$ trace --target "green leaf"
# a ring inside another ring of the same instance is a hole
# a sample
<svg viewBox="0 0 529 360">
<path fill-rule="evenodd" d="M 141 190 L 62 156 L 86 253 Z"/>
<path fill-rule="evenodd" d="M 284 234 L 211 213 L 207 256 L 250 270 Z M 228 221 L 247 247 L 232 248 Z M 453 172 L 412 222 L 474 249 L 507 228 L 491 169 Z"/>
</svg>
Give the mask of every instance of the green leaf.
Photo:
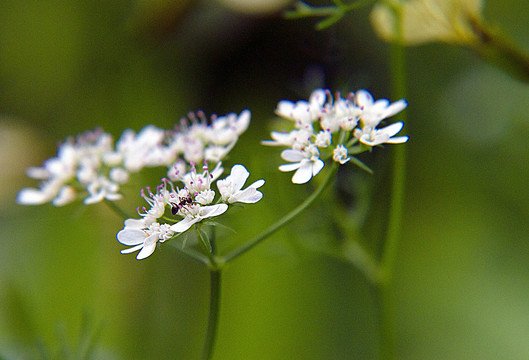
<svg viewBox="0 0 529 360">
<path fill-rule="evenodd" d="M 365 164 L 360 160 L 353 156 L 351 156 L 351 162 L 353 163 L 365 171 L 371 174 L 373 174 L 373 170 L 371 169 Z"/>
<path fill-rule="evenodd" d="M 208 254 L 212 254 L 213 250 L 208 236 L 206 232 L 201 229 L 198 229 L 199 239 L 199 243 L 202 249 Z"/>
<path fill-rule="evenodd" d="M 230 227 L 220 223 L 213 220 L 207 220 L 203 222 L 205 224 L 203 225 L 208 225 L 217 227 L 228 230 L 229 231 L 235 233 L 237 233 L 238 232 L 234 229 Z"/>
<path fill-rule="evenodd" d="M 327 28 L 333 25 L 337 22 L 343 17 L 345 13 L 342 11 L 338 11 L 333 15 L 328 17 L 321 21 L 316 24 L 316 29 L 318 30 L 322 30 Z"/>
</svg>

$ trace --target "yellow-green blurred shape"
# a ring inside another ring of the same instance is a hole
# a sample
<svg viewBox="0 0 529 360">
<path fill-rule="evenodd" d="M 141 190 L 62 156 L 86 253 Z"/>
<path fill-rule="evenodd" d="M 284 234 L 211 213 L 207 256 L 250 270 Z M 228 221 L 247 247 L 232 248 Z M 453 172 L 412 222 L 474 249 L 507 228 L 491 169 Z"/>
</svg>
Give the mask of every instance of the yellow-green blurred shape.
<svg viewBox="0 0 529 360">
<path fill-rule="evenodd" d="M 234 11 L 249 14 L 267 14 L 276 12 L 281 10 L 293 2 L 290 0 L 216 0 L 224 6 Z"/>
<path fill-rule="evenodd" d="M 41 160 L 38 155 L 42 152 L 44 147 L 37 133 L 33 130 L 16 123 L 15 120 L 0 116 L 0 168 L 4 170 L 0 174 L 0 204 L 4 204 L 0 209 L 0 214 L 12 212 L 14 205 L 14 201 L 17 193 L 23 186 L 38 186 L 37 180 L 24 182 L 20 181 L 25 178 L 25 171 L 28 166 L 40 166 Z M 30 185 L 29 182 L 34 182 Z"/>
<path fill-rule="evenodd" d="M 415 0 L 396 5 L 402 15 L 402 26 L 399 40 L 408 45 L 417 45 L 429 42 L 442 41 L 442 42 L 462 44 L 476 42 L 476 36 L 471 23 L 480 22 L 483 5 L 482 0 Z M 398 36 L 396 30 L 396 12 L 385 3 L 379 3 L 374 8 L 371 14 L 371 22 L 378 35 L 386 41 L 396 41 Z"/>
</svg>

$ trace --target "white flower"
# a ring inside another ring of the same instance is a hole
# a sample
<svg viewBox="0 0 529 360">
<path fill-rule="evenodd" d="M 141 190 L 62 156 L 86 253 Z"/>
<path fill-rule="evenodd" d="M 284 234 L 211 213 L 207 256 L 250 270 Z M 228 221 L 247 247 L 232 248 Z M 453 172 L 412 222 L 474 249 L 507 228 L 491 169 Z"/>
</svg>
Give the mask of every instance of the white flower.
<svg viewBox="0 0 529 360">
<path fill-rule="evenodd" d="M 222 180 L 217 180 L 217 185 L 223 201 L 231 204 L 236 202 L 247 203 L 255 203 L 262 199 L 263 194 L 256 189 L 264 185 L 265 181 L 261 179 L 253 183 L 245 189 L 241 190 L 249 176 L 249 173 L 243 165 L 238 164 L 233 166 L 229 176 Z"/>
<path fill-rule="evenodd" d="M 199 193 L 195 196 L 195 201 L 201 205 L 205 205 L 209 204 L 213 201 L 215 196 L 215 192 L 213 190 L 209 189 L 205 189 Z"/>
<path fill-rule="evenodd" d="M 353 102 L 351 98 L 343 99 L 338 93 L 333 103 L 325 104 L 321 114 L 320 127 L 325 130 L 333 133 L 337 131 L 341 128 L 348 131 L 355 127 L 358 121 L 358 117 L 361 113 L 361 111 Z"/>
<path fill-rule="evenodd" d="M 116 145 L 117 151 L 121 154 L 124 168 L 129 171 L 136 172 L 147 166 L 157 166 L 160 164 L 152 163 L 151 153 L 161 146 L 164 136 L 164 130 L 158 128 L 152 125 L 147 125 L 136 134 L 131 130 L 125 130 Z"/>
<path fill-rule="evenodd" d="M 150 205 L 150 209 L 148 210 L 144 208 L 144 213 L 140 215 L 146 218 L 150 218 L 154 219 L 154 221 L 163 216 L 165 212 L 165 207 L 168 202 L 169 197 L 170 197 L 169 193 L 165 187 L 165 184 L 158 187 L 158 192 L 153 194 L 148 187 L 147 189 L 149 192 L 148 197 L 146 194 L 144 189 L 141 189 L 141 197 Z"/>
<path fill-rule="evenodd" d="M 207 141 L 215 145 L 226 146 L 229 144 L 237 141 L 239 135 L 246 131 L 250 122 L 250 110 L 243 110 L 239 116 L 233 113 L 213 119 L 211 126 L 207 128 L 206 137 Z"/>
<path fill-rule="evenodd" d="M 129 174 L 125 169 L 117 167 L 113 167 L 109 172 L 109 178 L 113 181 L 119 184 L 123 184 L 129 181 Z"/>
<path fill-rule="evenodd" d="M 48 159 L 44 162 L 42 167 L 30 167 L 27 171 L 27 175 L 32 178 L 43 180 L 40 185 L 40 189 L 30 188 L 24 188 L 18 192 L 16 202 L 22 205 L 39 205 L 53 200 L 59 193 L 65 184 L 74 178 L 76 170 L 76 164 L 79 157 L 78 151 L 71 142 L 65 142 L 59 146 L 56 157 Z M 65 194 L 55 203 L 63 205 L 65 201 L 60 201 L 66 199 Z"/>
<path fill-rule="evenodd" d="M 380 99 L 375 101 L 370 93 L 365 90 L 360 90 L 356 92 L 355 98 L 357 105 L 362 111 L 360 118 L 364 125 L 373 128 L 375 128 L 381 121 L 398 113 L 407 107 L 407 102 L 403 99 L 402 99 L 390 104 L 389 99 Z"/>
<path fill-rule="evenodd" d="M 167 172 L 167 175 L 170 180 L 173 181 L 179 180 L 186 172 L 186 164 L 183 160 L 179 159 L 171 166 L 170 166 Z"/>
<path fill-rule="evenodd" d="M 87 185 L 87 190 L 89 194 L 89 197 L 85 198 L 83 202 L 86 204 L 92 204 L 101 201 L 105 199 L 112 201 L 118 200 L 122 198 L 122 194 L 118 193 L 119 185 L 111 181 L 107 178 L 103 176 L 100 176 Z"/>
<path fill-rule="evenodd" d="M 120 252 L 124 254 L 140 250 L 136 258 L 139 260 L 143 259 L 151 255 L 155 250 L 157 242 L 163 242 L 174 236 L 174 232 L 170 228 L 169 224 L 160 224 L 154 221 L 145 228 L 136 228 L 128 227 L 125 223 L 125 228 L 116 234 L 119 242 L 125 245 L 134 247 L 123 250 Z"/>
<path fill-rule="evenodd" d="M 184 147 L 184 152 L 183 156 L 186 161 L 190 163 L 198 163 L 203 160 L 204 154 L 204 150 L 205 146 L 201 139 L 196 137 L 189 136 L 185 138 Z"/>
<path fill-rule="evenodd" d="M 75 176 L 76 165 L 79 157 L 79 152 L 78 148 L 74 146 L 71 142 L 65 142 L 58 147 L 57 157 L 51 158 L 45 161 L 43 166 L 45 170 L 49 173 L 49 177 L 52 178 L 59 179 L 65 182 L 68 181 Z"/>
<path fill-rule="evenodd" d="M 314 134 L 312 126 L 307 126 L 302 129 L 295 129 L 288 133 L 272 131 L 271 136 L 274 140 L 265 140 L 261 142 L 263 145 L 274 146 L 306 146 L 310 144 Z"/>
<path fill-rule="evenodd" d="M 350 157 L 348 157 L 348 151 L 346 147 L 340 144 L 333 151 L 333 161 L 338 162 L 343 165 L 344 164 L 350 160 Z"/>
<path fill-rule="evenodd" d="M 193 225 L 207 218 L 214 217 L 220 215 L 225 212 L 228 208 L 228 204 L 219 204 L 207 206 L 202 206 L 197 204 L 187 206 L 183 212 L 185 215 L 184 219 L 170 227 L 170 231 L 181 233 L 186 231 Z"/>
<path fill-rule="evenodd" d="M 292 164 L 284 164 L 278 167 L 280 171 L 287 172 L 296 170 L 296 171 L 292 178 L 292 182 L 298 184 L 303 184 L 309 181 L 314 176 L 318 174 L 324 166 L 324 162 L 319 157 L 319 152 L 316 146 L 312 146 L 307 150 L 301 151 L 303 150 L 286 149 L 281 154 L 282 158 L 287 161 L 292 162 Z"/>
<path fill-rule="evenodd" d="M 213 170 L 214 171 L 210 172 L 206 163 L 204 164 L 202 173 L 198 174 L 194 166 L 191 169 L 191 171 L 183 175 L 179 180 L 184 183 L 185 187 L 189 190 L 190 193 L 199 193 L 210 188 L 212 182 L 219 178 L 224 170 L 219 162 Z"/>
<path fill-rule="evenodd" d="M 70 186 L 63 186 L 60 190 L 57 196 L 52 200 L 52 204 L 55 206 L 63 206 L 70 203 L 74 201 L 76 197 L 76 193 L 74 188 Z"/>
<path fill-rule="evenodd" d="M 316 135 L 314 144 L 319 147 L 327 147 L 331 144 L 332 140 L 331 132 L 329 131 L 321 131 Z"/>
<path fill-rule="evenodd" d="M 225 146 L 215 145 L 210 145 L 204 149 L 204 160 L 206 161 L 219 162 L 229 153 L 236 143 L 236 139 L 229 144 Z"/>
<path fill-rule="evenodd" d="M 308 102 L 303 100 L 298 101 L 295 103 L 287 100 L 283 100 L 279 102 L 275 113 L 280 116 L 295 122 L 297 128 L 301 128 L 317 119 L 321 114 L 323 105 L 325 101 L 326 97 L 325 91 L 321 89 L 316 89 L 311 95 Z"/>
<path fill-rule="evenodd" d="M 291 182 L 298 184 L 306 183 L 314 176 L 318 174 L 324 166 L 324 162 L 320 158 L 319 149 L 331 147 L 333 161 L 344 164 L 351 160 L 349 152 L 357 153 L 368 149 L 355 145 L 358 141 L 371 146 L 383 143 L 401 143 L 407 141 L 408 136 L 392 137 L 402 129 L 402 123 L 394 124 L 382 129 L 376 129 L 383 120 L 398 113 L 408 106 L 404 99 L 391 103 L 386 99 L 374 100 L 371 94 L 365 90 L 359 90 L 356 94 L 351 92 L 343 99 L 338 92 L 333 99 L 330 91 L 318 89 L 311 96 L 310 100 L 293 102 L 286 100 L 280 101 L 276 110 L 277 114 L 287 119 L 295 121 L 294 129 L 287 133 L 274 131 L 271 134 L 272 140 L 261 141 L 263 145 L 282 146 L 290 147 L 281 153 L 281 157 L 290 163 L 279 166 L 280 171 L 295 171 Z M 339 144 L 333 147 L 333 139 L 338 139 Z M 353 148 L 347 149 L 344 144 L 350 144 Z M 326 159 L 330 150 L 323 153 Z"/>
<path fill-rule="evenodd" d="M 403 126 L 403 122 L 398 122 L 380 129 L 373 129 L 367 126 L 362 129 L 355 129 L 354 136 L 358 138 L 360 142 L 370 146 L 375 146 L 384 143 L 396 144 L 405 142 L 408 140 L 408 136 L 392 137 L 395 135 L 401 130 Z"/>
<path fill-rule="evenodd" d="M 62 187 L 62 181 L 54 179 L 44 182 L 39 189 L 31 188 L 24 188 L 17 193 L 16 203 L 23 205 L 38 205 L 43 204 L 50 201 L 57 196 L 59 192 Z"/>
</svg>

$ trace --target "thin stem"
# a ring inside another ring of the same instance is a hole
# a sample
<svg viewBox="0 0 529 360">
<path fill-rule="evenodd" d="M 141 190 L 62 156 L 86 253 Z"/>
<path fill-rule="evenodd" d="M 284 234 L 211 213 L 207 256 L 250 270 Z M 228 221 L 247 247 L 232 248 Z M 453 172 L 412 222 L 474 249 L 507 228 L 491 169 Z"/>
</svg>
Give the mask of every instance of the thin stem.
<svg viewBox="0 0 529 360">
<path fill-rule="evenodd" d="M 395 319 L 395 314 L 394 303 L 391 284 L 383 281 L 373 287 L 374 295 L 378 312 L 380 347 L 379 359 L 386 360 L 396 359 L 396 342 Z"/>
<path fill-rule="evenodd" d="M 104 203 L 114 212 L 119 216 L 125 219 L 132 218 L 126 212 L 113 201 L 112 201 L 105 199 L 104 198 Z"/>
<path fill-rule="evenodd" d="M 381 263 L 382 270 L 387 282 L 391 282 L 392 275 L 399 242 L 401 235 L 401 228 L 405 183 L 406 151 L 406 146 L 396 146 L 394 149 L 394 157 L 392 173 L 392 181 L 391 196 L 388 220 L 388 225 Z M 392 43 L 391 48 L 392 68 L 394 81 L 393 90 L 393 96 L 397 99 L 406 97 L 406 81 L 405 76 L 406 72 L 405 57 L 405 50 L 403 46 L 398 43 Z M 406 118 L 406 112 L 401 112 L 394 119 L 405 122 Z"/>
<path fill-rule="evenodd" d="M 221 269 L 214 269 L 210 268 L 210 297 L 209 312 L 207 332 L 202 354 L 202 360 L 208 360 L 212 358 L 216 338 L 220 306 L 221 290 Z"/>
<path fill-rule="evenodd" d="M 349 241 L 346 241 L 342 250 L 344 260 L 345 260 L 349 263 L 354 265 L 359 271 L 363 273 L 367 280 L 372 284 L 377 285 L 380 281 L 380 273 L 379 269 L 378 264 L 371 254 L 361 245 L 355 240 L 350 239 Z"/>
<path fill-rule="evenodd" d="M 221 268 L 217 265 L 215 257 L 217 251 L 215 235 L 215 230 L 213 227 L 211 233 L 207 238 L 208 243 L 209 241 L 211 251 L 208 255 L 209 261 L 208 266 L 210 273 L 210 301 L 209 308 L 208 325 L 202 356 L 202 360 L 210 360 L 213 354 L 217 331 L 221 296 Z"/>
<path fill-rule="evenodd" d="M 401 237 L 402 218 L 405 188 L 405 180 L 406 146 L 396 146 L 394 150 L 394 157 L 392 173 L 392 186 L 387 231 L 380 264 L 380 281 L 377 288 L 378 307 L 380 311 L 380 319 L 381 359 L 395 359 L 397 343 L 393 291 L 393 272 L 398 249 L 398 245 Z M 402 43 L 402 16 L 400 4 L 396 3 L 393 8 L 396 16 L 396 27 L 397 41 L 391 44 L 391 65 L 393 84 L 393 95 L 395 99 L 406 98 L 406 64 L 405 49 Z M 405 121 L 406 113 L 402 112 L 395 118 L 400 121 Z"/>
<path fill-rule="evenodd" d="M 280 220 L 270 226 L 269 228 L 249 242 L 220 259 L 225 263 L 226 263 L 234 259 L 243 254 L 257 245 L 282 227 L 286 225 L 307 208 L 316 200 L 332 181 L 337 172 L 338 164 L 333 162 L 332 166 L 322 184 L 304 201 Z"/>
<path fill-rule="evenodd" d="M 189 249 L 185 250 L 175 244 L 174 247 L 179 251 L 188 256 L 194 260 L 202 264 L 209 266 L 210 264 L 210 260 L 200 252 Z"/>
</svg>

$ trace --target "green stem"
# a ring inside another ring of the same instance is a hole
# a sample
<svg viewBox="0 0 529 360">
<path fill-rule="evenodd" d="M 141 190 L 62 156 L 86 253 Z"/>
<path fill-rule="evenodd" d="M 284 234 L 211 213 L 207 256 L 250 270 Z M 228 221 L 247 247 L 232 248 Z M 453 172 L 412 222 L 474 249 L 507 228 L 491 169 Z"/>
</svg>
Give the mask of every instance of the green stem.
<svg viewBox="0 0 529 360">
<path fill-rule="evenodd" d="M 209 312 L 207 332 L 202 354 L 202 360 L 208 360 L 212 358 L 216 338 L 220 306 L 221 290 L 221 270 L 210 268 L 210 297 Z"/>
<path fill-rule="evenodd" d="M 131 216 L 130 216 L 113 201 L 112 201 L 105 199 L 104 198 L 104 203 L 114 212 L 119 216 L 125 219 L 131 218 Z"/>
<path fill-rule="evenodd" d="M 205 240 L 209 242 L 208 248 L 211 250 L 208 254 L 208 266 L 210 273 L 210 300 L 209 307 L 208 326 L 204 345 L 202 355 L 202 360 L 207 360 L 211 359 L 213 354 L 217 331 L 221 297 L 221 270 L 216 261 L 216 254 L 217 250 L 216 245 L 215 231 L 213 227 L 210 235 L 205 234 Z M 199 231 L 203 231 L 201 228 Z"/>
<path fill-rule="evenodd" d="M 191 249 L 187 249 L 185 250 L 175 244 L 174 246 L 177 250 L 193 259 L 194 260 L 202 264 L 209 266 L 210 262 L 209 258 L 205 256 L 201 253 L 197 251 L 195 251 Z"/>
<path fill-rule="evenodd" d="M 395 319 L 395 315 L 394 302 L 391 284 L 386 282 L 380 282 L 375 286 L 373 287 L 376 304 L 376 308 L 378 311 L 379 326 L 380 348 L 379 358 L 385 360 L 396 359 L 396 342 Z"/>
<path fill-rule="evenodd" d="M 282 227 L 286 225 L 307 208 L 316 200 L 332 181 L 331 181 L 337 173 L 338 163 L 333 162 L 331 168 L 322 184 L 318 187 L 316 191 L 307 198 L 298 206 L 281 219 L 269 227 L 269 228 L 249 242 L 220 259 L 225 263 L 226 263 L 234 259 L 243 254 L 257 245 Z"/>
<path fill-rule="evenodd" d="M 384 247 L 381 262 L 381 267 L 385 281 L 391 282 L 393 273 L 394 264 L 397 253 L 398 245 L 401 235 L 401 228 L 405 183 L 406 151 L 406 147 L 401 145 L 394 148 L 394 154 L 392 174 L 392 181 L 390 205 L 388 219 L 388 225 Z M 406 98 L 405 63 L 405 50 L 403 46 L 397 43 L 393 43 L 391 47 L 392 64 L 394 84 L 393 93 L 395 98 Z M 405 122 L 406 118 L 406 113 L 401 111 L 394 119 Z"/>
<path fill-rule="evenodd" d="M 371 254 L 361 245 L 356 241 L 356 240 L 350 239 L 346 241 L 343 247 L 342 252 L 343 259 L 349 263 L 354 265 L 359 271 L 363 273 L 367 280 L 373 285 L 377 286 L 380 281 L 380 273 L 379 269 L 378 264 Z"/>
<path fill-rule="evenodd" d="M 471 20 L 471 25 L 477 40 L 469 45 L 474 50 L 486 61 L 492 65 L 501 69 L 516 79 L 529 84 L 529 54 L 499 31 L 488 27 L 483 23 L 477 20 Z"/>
<path fill-rule="evenodd" d="M 398 247 L 401 236 L 402 219 L 405 189 L 406 146 L 396 146 L 394 150 L 394 157 L 392 173 L 392 184 L 387 231 L 380 263 L 380 280 L 376 289 L 377 293 L 378 307 L 380 311 L 380 328 L 381 350 L 380 355 L 381 359 L 396 359 L 397 345 L 393 285 L 393 276 Z M 391 55 L 391 65 L 393 84 L 393 95 L 394 99 L 406 98 L 406 58 L 405 49 L 402 41 L 401 8 L 397 3 L 393 8 L 397 19 L 396 26 L 397 41 L 392 43 L 390 51 Z M 402 112 L 395 117 L 396 120 L 406 122 L 406 112 Z"/>
</svg>

